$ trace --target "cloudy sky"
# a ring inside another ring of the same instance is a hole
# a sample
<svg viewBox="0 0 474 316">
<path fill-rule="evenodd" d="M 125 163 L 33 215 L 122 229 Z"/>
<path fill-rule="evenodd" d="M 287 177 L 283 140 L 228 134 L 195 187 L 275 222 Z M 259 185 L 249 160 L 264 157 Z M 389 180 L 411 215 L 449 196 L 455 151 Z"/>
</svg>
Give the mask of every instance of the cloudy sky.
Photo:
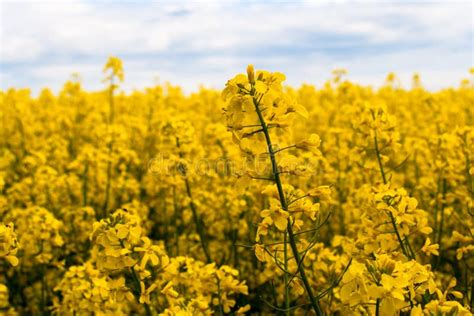
<svg viewBox="0 0 474 316">
<path fill-rule="evenodd" d="M 413 72 L 420 73 L 425 87 L 435 89 L 458 84 L 461 79 L 467 77 L 469 68 L 473 66 L 474 15 L 473 1 L 338 1 L 334 2 L 288 1 L 149 1 L 145 0 L 111 1 L 72 0 L 50 1 L 16 1 L 0 0 L 0 88 L 17 87 L 31 87 L 35 92 L 48 85 L 57 91 L 73 72 L 80 73 L 85 87 L 89 89 L 102 89 L 102 67 L 108 55 L 115 55 L 123 59 L 126 77 L 125 89 L 142 88 L 158 81 L 182 85 L 188 92 L 196 90 L 201 84 L 210 87 L 221 88 L 230 77 L 245 70 L 246 64 L 253 63 L 256 68 L 285 72 L 290 84 L 297 85 L 304 82 L 320 84 L 330 77 L 331 70 L 342 67 L 348 69 L 350 79 L 366 84 L 378 86 L 390 71 L 396 72 L 405 86 L 409 86 Z"/>
</svg>

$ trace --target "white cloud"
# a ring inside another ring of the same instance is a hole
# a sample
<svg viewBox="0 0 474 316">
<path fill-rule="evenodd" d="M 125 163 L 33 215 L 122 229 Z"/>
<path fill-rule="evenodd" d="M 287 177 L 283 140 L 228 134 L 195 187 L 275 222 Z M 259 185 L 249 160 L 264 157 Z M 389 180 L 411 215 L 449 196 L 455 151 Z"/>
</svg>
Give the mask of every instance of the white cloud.
<svg viewBox="0 0 474 316">
<path fill-rule="evenodd" d="M 390 69 L 405 73 L 417 71 L 430 75 L 424 80 L 431 89 L 456 84 L 473 63 L 473 4 L 467 1 L 443 3 L 425 2 L 397 2 L 340 1 L 333 3 L 292 3 L 234 2 L 226 3 L 214 1 L 188 2 L 124 1 L 48 1 L 41 0 L 24 2 L 1 1 L 2 17 L 0 25 L 0 55 L 2 68 L 1 87 L 14 86 L 30 86 L 37 90 L 40 86 L 52 85 L 57 88 L 75 71 L 82 73 L 85 83 L 91 88 L 100 88 L 101 66 L 108 54 L 123 57 L 126 68 L 127 87 L 138 87 L 142 84 L 152 83 L 155 76 L 183 85 L 188 90 L 194 89 L 203 83 L 208 86 L 220 87 L 233 73 L 242 71 L 247 63 L 252 63 L 287 73 L 290 82 L 295 84 L 306 81 L 320 82 L 329 76 L 332 67 L 346 66 L 354 78 L 373 84 L 379 83 Z"/>
</svg>

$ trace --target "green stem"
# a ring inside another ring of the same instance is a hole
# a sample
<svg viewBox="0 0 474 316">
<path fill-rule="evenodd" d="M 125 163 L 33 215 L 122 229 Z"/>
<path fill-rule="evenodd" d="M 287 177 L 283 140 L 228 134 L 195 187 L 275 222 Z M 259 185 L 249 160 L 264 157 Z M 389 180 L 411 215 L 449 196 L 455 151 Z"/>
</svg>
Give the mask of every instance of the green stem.
<svg viewBox="0 0 474 316">
<path fill-rule="evenodd" d="M 191 190 L 191 187 L 187 177 L 187 173 L 185 169 L 182 170 L 187 194 L 190 200 L 190 207 L 192 212 L 193 218 L 196 228 L 198 234 L 200 239 L 200 243 L 207 261 L 209 263 L 213 262 L 212 261 L 208 247 L 206 234 L 203 226 L 202 221 L 198 213 L 197 208 L 194 202 Z M 176 138 L 176 145 L 178 149 L 180 158 L 183 159 L 183 154 L 179 151 L 180 145 L 179 138 Z"/>
<path fill-rule="evenodd" d="M 132 276 L 136 289 L 137 296 L 136 298 L 138 303 L 141 295 L 141 290 L 140 281 L 134 269 L 133 268 L 129 268 L 129 270 Z M 150 307 L 147 305 L 149 304 L 143 303 L 145 310 L 147 316 L 151 316 L 152 314 Z"/>
<path fill-rule="evenodd" d="M 216 278 L 218 290 L 218 294 L 219 308 L 219 315 L 223 316 L 224 314 L 222 301 L 221 292 L 220 281 L 216 274 Z"/>
<path fill-rule="evenodd" d="M 103 217 L 108 217 L 109 213 L 108 209 L 108 205 L 110 196 L 111 185 L 112 169 L 112 163 L 111 159 L 113 149 L 114 137 L 114 132 L 112 131 L 110 143 L 108 145 L 108 153 L 107 172 L 106 170 L 107 176 L 105 194 L 105 198 L 104 203 L 102 208 L 103 212 Z M 115 112 L 114 99 L 114 79 L 113 75 L 110 82 L 109 95 L 109 115 L 107 129 L 114 123 Z"/>
<path fill-rule="evenodd" d="M 103 216 L 104 218 L 108 217 L 109 214 L 108 205 L 110 197 L 111 184 L 112 168 L 111 158 L 112 148 L 112 142 L 111 142 L 108 147 L 108 158 L 106 174 L 107 175 L 106 179 L 106 183 L 105 194 L 104 203 L 102 208 L 103 212 Z"/>
<path fill-rule="evenodd" d="M 284 193 L 276 159 L 273 146 L 267 125 L 259 107 L 259 102 L 255 97 L 255 90 L 253 87 L 251 93 L 253 97 L 253 101 L 266 141 L 272 166 L 272 172 L 275 184 L 276 184 L 282 209 L 288 211 L 287 201 Z M 317 299 L 315 297 L 312 289 L 307 278 L 303 264 L 302 265 L 300 254 L 297 248 L 296 239 L 292 227 L 291 221 L 288 217 L 287 228 L 290 245 L 296 262 L 299 267 L 299 272 L 312 307 L 314 310 L 317 316 L 323 315 Z"/>
<path fill-rule="evenodd" d="M 290 297 L 288 279 L 288 273 L 286 272 L 284 274 L 285 294 L 285 303 L 286 315 L 290 315 Z M 288 270 L 288 260 L 287 241 L 287 232 L 284 232 L 284 267 L 285 271 L 289 271 Z"/>
<path fill-rule="evenodd" d="M 380 171 L 384 185 L 388 183 L 386 177 L 383 165 L 379 148 L 378 143 L 377 132 L 378 131 L 374 130 L 374 145 L 377 159 Z M 388 212 L 390 219 L 391 223 L 395 232 L 396 236 L 400 246 L 403 253 L 407 258 L 414 259 L 408 252 L 405 247 L 402 239 L 397 227 L 395 219 L 392 213 L 390 211 Z M 406 241 L 409 246 L 409 242 L 407 238 Z"/>
</svg>

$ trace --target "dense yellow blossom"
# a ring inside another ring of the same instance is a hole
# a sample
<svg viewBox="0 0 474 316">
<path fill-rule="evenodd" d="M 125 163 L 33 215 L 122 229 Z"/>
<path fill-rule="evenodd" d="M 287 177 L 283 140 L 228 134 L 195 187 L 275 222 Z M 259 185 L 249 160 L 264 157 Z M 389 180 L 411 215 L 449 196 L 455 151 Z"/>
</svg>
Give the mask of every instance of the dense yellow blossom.
<svg viewBox="0 0 474 316">
<path fill-rule="evenodd" d="M 298 88 L 285 86 L 285 74 L 248 68 L 228 81 L 222 92 L 205 88 L 186 96 L 179 87 L 165 84 L 126 93 L 120 89 L 125 76 L 122 60 L 111 56 L 104 67 L 104 90 L 95 92 L 85 91 L 76 75 L 56 94 L 46 88 L 35 97 L 26 89 L 0 90 L 0 315 L 212 315 L 277 314 L 294 315 L 472 315 L 474 286 L 474 81 L 465 78 L 460 85 L 435 92 L 424 90 L 419 74 L 413 76 L 413 88 L 403 89 L 395 74 L 389 74 L 380 89 L 365 87 L 345 80 L 346 70 L 334 70 L 333 77 L 320 87 L 305 84 Z"/>
</svg>

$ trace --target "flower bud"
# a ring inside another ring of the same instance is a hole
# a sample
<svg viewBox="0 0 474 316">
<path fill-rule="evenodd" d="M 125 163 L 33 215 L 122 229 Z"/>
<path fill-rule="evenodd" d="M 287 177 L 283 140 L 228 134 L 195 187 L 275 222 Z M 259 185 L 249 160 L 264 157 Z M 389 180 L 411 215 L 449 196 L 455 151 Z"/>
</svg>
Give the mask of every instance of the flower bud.
<svg viewBox="0 0 474 316">
<path fill-rule="evenodd" d="M 247 67 L 247 71 L 248 79 L 250 84 L 255 84 L 255 80 L 254 69 L 253 65 L 248 65 Z"/>
</svg>

